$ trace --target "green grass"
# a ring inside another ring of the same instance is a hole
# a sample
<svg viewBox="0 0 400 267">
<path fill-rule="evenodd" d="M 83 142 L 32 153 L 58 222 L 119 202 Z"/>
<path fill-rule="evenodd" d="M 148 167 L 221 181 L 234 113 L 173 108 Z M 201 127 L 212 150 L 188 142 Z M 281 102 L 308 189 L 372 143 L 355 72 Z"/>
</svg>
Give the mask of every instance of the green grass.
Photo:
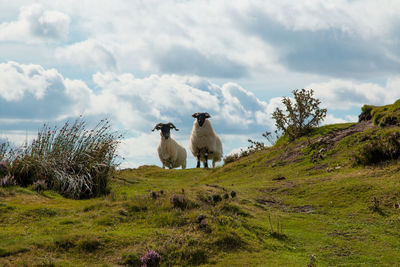
<svg viewBox="0 0 400 267">
<path fill-rule="evenodd" d="M 365 167 L 354 165 L 353 155 L 370 137 L 390 134 L 388 129 L 373 128 L 347 135 L 333 143 L 326 143 L 323 138 L 351 128 L 353 124 L 327 125 L 314 130 L 312 135 L 290 143 L 280 140 L 277 145 L 216 169 L 165 170 L 155 166 L 146 166 L 118 171 L 110 182 L 110 194 L 92 199 L 78 200 L 64 198 L 54 191 L 37 192 L 30 189 L 16 187 L 0 188 L 0 266 L 136 266 L 145 252 L 154 248 L 161 256 L 161 266 L 307 266 L 311 255 L 315 255 L 318 266 L 397 266 L 398 259 L 400 223 L 399 210 L 393 207 L 400 199 L 398 173 L 400 169 L 398 161 Z M 182 206 L 174 206 L 170 199 L 173 194 L 180 196 L 187 203 Z M 374 208 L 374 196 L 379 202 L 378 209 Z M 315 159 L 315 153 L 321 153 L 322 157 Z M 389 131 L 399 131 L 398 127 L 392 127 Z M 236 192 L 236 196 L 232 199 L 230 191 Z M 205 218 L 199 222 L 199 215 Z"/>
<path fill-rule="evenodd" d="M 378 125 L 382 127 L 392 125 L 400 125 L 400 100 L 398 100 L 393 104 L 386 105 L 384 106 L 380 106 L 364 105 L 362 108 L 362 112 L 368 114 L 370 114 L 375 125 Z"/>
</svg>

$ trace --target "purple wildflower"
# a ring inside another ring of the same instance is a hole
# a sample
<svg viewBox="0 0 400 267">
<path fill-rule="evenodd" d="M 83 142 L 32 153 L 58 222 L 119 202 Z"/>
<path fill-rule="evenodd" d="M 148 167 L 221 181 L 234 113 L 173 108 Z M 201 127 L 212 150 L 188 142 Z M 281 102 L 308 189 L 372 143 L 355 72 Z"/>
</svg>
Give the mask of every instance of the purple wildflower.
<svg viewBox="0 0 400 267">
<path fill-rule="evenodd" d="M 17 184 L 15 179 L 14 176 L 10 175 L 6 175 L 5 177 L 1 178 L 0 179 L 0 187 L 13 186 Z"/>
<path fill-rule="evenodd" d="M 154 267 L 159 266 L 160 260 L 161 260 L 161 256 L 157 252 L 153 250 L 150 250 L 147 252 L 141 257 L 142 267 Z"/>
<path fill-rule="evenodd" d="M 182 210 L 186 208 L 186 201 L 183 195 L 177 195 L 173 194 L 170 198 L 171 205 L 172 203 L 174 207 L 174 208 L 178 208 L 182 209 Z"/>
</svg>

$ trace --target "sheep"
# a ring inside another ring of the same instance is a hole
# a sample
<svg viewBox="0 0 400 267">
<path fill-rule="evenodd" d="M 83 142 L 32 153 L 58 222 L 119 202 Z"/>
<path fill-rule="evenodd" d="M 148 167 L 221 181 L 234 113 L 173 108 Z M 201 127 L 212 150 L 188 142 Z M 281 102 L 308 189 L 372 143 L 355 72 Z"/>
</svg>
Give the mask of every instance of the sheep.
<svg viewBox="0 0 400 267">
<path fill-rule="evenodd" d="M 221 161 L 223 152 L 222 142 L 221 141 L 214 131 L 210 121 L 207 119 L 211 117 L 208 113 L 199 113 L 197 112 L 192 115 L 195 119 L 190 137 L 190 149 L 194 157 L 197 158 L 197 168 L 200 168 L 200 161 L 204 161 L 204 168 L 208 168 L 208 159 L 212 159 L 213 163 L 213 168 L 215 168 L 215 162 Z"/>
<path fill-rule="evenodd" d="M 160 134 L 161 138 L 160 142 L 157 149 L 160 160 L 163 168 L 168 167 L 169 169 L 176 168 L 180 166 L 184 169 L 186 168 L 186 161 L 187 155 L 186 150 L 173 139 L 170 135 L 170 129 L 173 128 L 177 131 L 180 131 L 170 122 L 166 124 L 160 123 L 156 125 L 152 131 L 157 130 L 161 130 Z"/>
</svg>

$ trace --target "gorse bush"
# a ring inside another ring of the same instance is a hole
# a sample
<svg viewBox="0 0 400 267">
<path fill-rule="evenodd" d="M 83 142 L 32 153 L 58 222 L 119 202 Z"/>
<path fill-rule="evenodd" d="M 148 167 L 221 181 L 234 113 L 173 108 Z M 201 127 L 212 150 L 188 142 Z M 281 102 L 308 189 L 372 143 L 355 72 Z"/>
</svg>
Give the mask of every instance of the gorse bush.
<svg viewBox="0 0 400 267">
<path fill-rule="evenodd" d="M 44 125 L 42 129 L 38 132 L 38 135 L 31 143 L 16 150 L 10 158 L 11 164 L 11 172 L 14 176 L 18 184 L 24 186 L 30 185 L 39 180 L 44 180 L 49 188 L 57 191 L 64 196 L 75 199 L 93 197 L 107 192 L 107 184 L 108 178 L 116 165 L 116 151 L 121 135 L 111 129 L 109 120 L 103 119 L 91 130 L 86 129 L 86 121 L 80 118 L 71 123 L 68 121 L 60 128 Z"/>
</svg>

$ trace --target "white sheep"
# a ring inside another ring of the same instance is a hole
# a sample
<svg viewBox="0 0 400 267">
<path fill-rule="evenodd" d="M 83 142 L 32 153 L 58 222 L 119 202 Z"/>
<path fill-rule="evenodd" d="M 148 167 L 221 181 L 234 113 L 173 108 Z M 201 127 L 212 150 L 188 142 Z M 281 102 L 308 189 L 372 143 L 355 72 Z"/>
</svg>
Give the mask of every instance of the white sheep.
<svg viewBox="0 0 400 267">
<path fill-rule="evenodd" d="M 221 161 L 223 153 L 222 143 L 220 139 L 214 131 L 210 121 L 207 119 L 211 117 L 208 113 L 195 113 L 191 116 L 197 119 L 194 122 L 190 138 L 190 149 L 194 157 L 197 158 L 197 168 L 200 168 L 200 161 L 204 162 L 204 167 L 208 169 L 208 159 L 211 159 L 213 162 L 213 168 L 215 167 L 215 163 Z"/>
<path fill-rule="evenodd" d="M 180 166 L 184 169 L 186 168 L 186 161 L 187 155 L 186 150 L 173 139 L 170 135 L 170 129 L 173 128 L 177 131 L 180 131 L 171 123 L 164 124 L 159 122 L 152 131 L 157 130 L 161 130 L 160 134 L 161 140 L 159 144 L 157 149 L 160 160 L 162 163 L 163 168 L 168 167 L 169 169 L 176 168 Z"/>
</svg>

